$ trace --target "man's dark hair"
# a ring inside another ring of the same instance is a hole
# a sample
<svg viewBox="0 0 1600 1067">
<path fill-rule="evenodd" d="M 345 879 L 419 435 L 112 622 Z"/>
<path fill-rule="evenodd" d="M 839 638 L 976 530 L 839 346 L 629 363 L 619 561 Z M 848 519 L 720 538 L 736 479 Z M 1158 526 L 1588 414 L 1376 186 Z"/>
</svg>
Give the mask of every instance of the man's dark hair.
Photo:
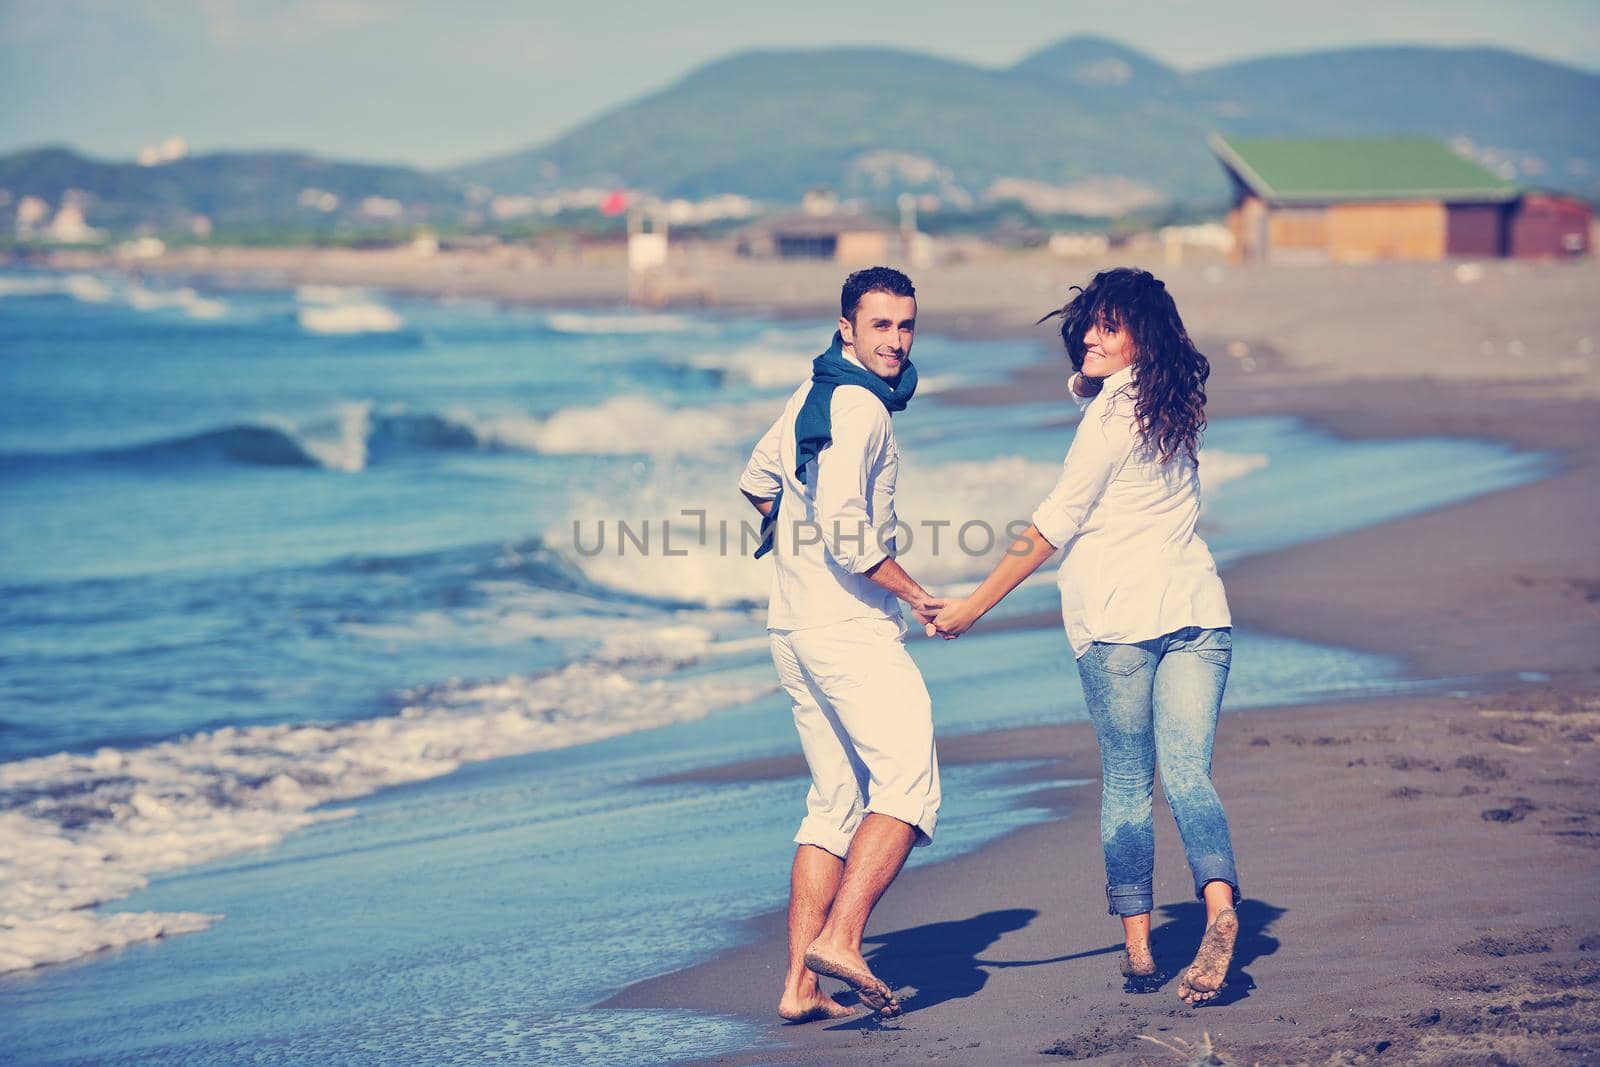
<svg viewBox="0 0 1600 1067">
<path fill-rule="evenodd" d="M 895 296 L 916 298 L 915 289 L 909 277 L 897 270 L 880 266 L 855 271 L 846 278 L 841 293 L 841 317 L 853 323 L 862 297 L 869 292 L 881 292 Z"/>
</svg>

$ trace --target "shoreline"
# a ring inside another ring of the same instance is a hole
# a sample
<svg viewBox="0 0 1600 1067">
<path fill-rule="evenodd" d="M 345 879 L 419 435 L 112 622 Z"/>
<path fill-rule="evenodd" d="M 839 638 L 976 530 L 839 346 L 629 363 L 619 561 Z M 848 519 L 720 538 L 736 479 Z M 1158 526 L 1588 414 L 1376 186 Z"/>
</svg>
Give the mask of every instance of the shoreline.
<svg viewBox="0 0 1600 1067">
<path fill-rule="evenodd" d="M 1600 511 L 1587 487 L 1600 483 L 1594 400 L 1485 396 L 1469 383 L 1449 390 L 1416 383 L 1387 389 L 1380 407 L 1363 386 L 1317 386 L 1317 404 L 1286 412 L 1353 439 L 1397 436 L 1409 424 L 1423 435 L 1482 436 L 1555 454 L 1556 471 L 1538 481 L 1302 545 L 1249 557 L 1222 569 L 1236 618 L 1267 632 L 1403 657 L 1408 675 L 1474 675 L 1471 693 L 1432 691 L 1228 713 L 1218 734 L 1217 781 L 1235 828 L 1250 910 L 1231 982 L 1243 995 L 1197 1013 L 1174 998 L 1175 980 L 1153 996 L 1126 996 L 1114 972 L 1115 920 L 1100 917 L 1099 846 L 1092 786 L 1043 800 L 1063 818 L 1014 832 L 976 852 L 906 874 L 886 898 L 870 929 L 894 934 L 877 958 L 893 980 L 925 986 L 900 1022 L 776 1026 L 769 1002 L 782 977 L 783 916 L 774 912 L 748 923 L 749 941 L 691 969 L 629 987 L 602 1005 L 620 1008 L 675 1006 L 769 1021 L 769 1045 L 708 1063 L 781 1063 L 833 1058 L 910 1062 L 932 1058 L 971 1063 L 1055 1062 L 1062 1055 L 1104 1062 L 1174 1062 L 1152 1039 L 1197 1042 L 1207 1033 L 1228 1062 L 1350 1062 L 1360 1056 L 1443 1063 L 1495 1055 L 1546 1062 L 1586 1062 L 1599 1053 L 1600 904 L 1571 892 L 1600 873 L 1600 810 L 1589 799 L 1600 776 L 1600 564 L 1586 537 Z M 940 738 L 948 760 L 1052 760 L 1028 776 L 1096 778 L 1095 741 L 1086 723 Z M 1201 932 L 1175 830 L 1158 796 L 1158 956 L 1171 973 Z M 1334 852 L 1338 870 L 1371 872 L 1354 902 L 1322 917 L 1328 875 L 1311 876 Z M 701 771 L 702 781 L 804 771 L 798 756 Z M 936 943 L 965 936 L 994 942 L 954 961 Z M 1056 960 L 1045 978 L 982 960 Z M 997 928 L 992 915 L 1019 905 L 1032 914 L 1023 929 Z M 1484 885 L 1515 885 L 1513 899 L 1485 903 Z M 1343 842 L 1337 828 L 1359 823 L 1366 840 Z M 1337 404 L 1364 395 L 1370 403 L 1349 416 Z M 1065 872 L 1048 857 L 1082 857 Z M 1547 682 L 1516 681 L 1517 674 L 1548 674 Z"/>
<path fill-rule="evenodd" d="M 1449 264 L 1267 271 L 1186 269 L 1172 279 L 1180 307 L 1214 363 L 1212 415 L 1293 415 L 1342 437 L 1472 436 L 1555 453 L 1559 465 L 1552 477 L 1390 522 L 1243 560 L 1223 571 L 1237 621 L 1268 632 L 1401 656 L 1412 674 L 1548 674 L 1551 680 L 1461 697 L 1431 693 L 1229 715 L 1218 741 L 1218 786 L 1230 808 L 1251 908 L 1226 1004 L 1195 1014 L 1171 994 L 1122 997 L 1112 970 L 1114 921 L 1103 917 L 1093 792 L 1049 798 L 1079 815 L 1014 832 L 971 854 L 906 874 L 874 919 L 873 932 L 911 931 L 884 948 L 889 977 L 923 989 L 897 1025 L 771 1027 L 777 1045 L 717 1062 L 802 1062 L 821 1057 L 978 1063 L 1085 1058 L 1174 1062 L 1171 1054 L 1139 1037 L 1198 1041 L 1204 1029 L 1227 1057 L 1320 1062 L 1363 1055 L 1442 1063 L 1491 1054 L 1575 1063 L 1600 1054 L 1596 1025 L 1600 906 L 1572 890 L 1600 874 L 1600 811 L 1592 801 L 1600 750 L 1600 560 L 1591 545 L 1600 515 L 1600 374 L 1582 344 L 1600 336 L 1600 314 L 1572 296 L 1600 276 L 1594 266 L 1495 265 L 1482 282 L 1458 283 Z M 695 967 L 633 986 L 604 1003 L 617 1007 L 679 1007 L 768 1021 L 782 964 L 781 921 L 754 919 L 754 940 Z M 927 331 L 1041 338 L 1030 312 L 1059 280 L 1018 279 L 1033 263 L 1007 267 L 924 320 Z M 1099 766 L 1085 724 L 951 738 L 951 760 L 982 750 L 992 759 L 1055 759 L 1050 775 Z M 1171 820 L 1158 811 L 1158 958 L 1175 966 L 1199 935 Z M 1060 389 L 1063 367 L 1052 359 L 1000 383 L 944 395 L 942 402 L 1002 405 Z M 812 316 L 827 304 L 791 295 L 767 305 L 723 300 L 711 312 Z M 934 275 L 922 290 L 929 307 L 972 279 L 962 271 Z M 839 276 L 832 264 L 793 274 L 795 292 Z M 1081 278 L 1088 269 L 1055 264 L 1059 276 Z"/>
<path fill-rule="evenodd" d="M 696 967 L 634 985 L 602 1005 L 620 1008 L 675 1006 L 769 1022 L 769 1045 L 709 1062 L 806 1062 L 819 1058 L 1012 1063 L 1068 1058 L 1161 1063 L 1207 1037 L 1227 1059 L 1332 1063 L 1379 1055 L 1442 1063 L 1492 1055 L 1576 1063 L 1600 1053 L 1594 985 L 1600 974 L 1600 905 L 1570 895 L 1600 872 L 1600 810 L 1587 801 L 1600 774 L 1594 731 L 1600 719 L 1600 557 L 1590 545 L 1600 522 L 1600 408 L 1589 380 L 1565 363 L 1500 381 L 1454 375 L 1337 379 L 1258 343 L 1254 374 L 1243 359 L 1214 359 L 1212 415 L 1290 414 L 1340 438 L 1473 437 L 1552 454 L 1555 471 L 1538 481 L 1313 542 L 1246 558 L 1223 570 L 1235 617 L 1267 632 L 1403 657 L 1408 674 L 1477 676 L 1473 694 L 1426 693 L 1229 714 L 1218 737 L 1218 780 L 1239 837 L 1249 897 L 1229 994 L 1198 1018 L 1166 989 L 1148 998 L 1117 993 L 1114 920 L 1099 918 L 1100 872 L 1092 790 L 1049 798 L 1052 809 L 1076 815 L 1017 831 L 976 852 L 905 875 L 872 921 L 884 973 L 919 989 L 902 1021 L 778 1026 L 770 1013 L 783 968 L 783 914 L 771 913 L 747 924 L 748 941 Z M 1095 778 L 1094 739 L 1086 723 L 942 738 L 950 760 L 1054 758 L 1042 776 Z M 1158 957 L 1169 974 L 1184 965 L 1201 928 L 1170 818 L 1158 810 Z M 1060 387 L 1061 365 L 1044 362 L 1001 384 L 943 396 L 942 402 L 1006 405 Z M 1333 851 L 1340 869 L 1369 871 L 1368 884 L 1326 915 L 1326 893 L 1306 875 Z M 798 757 L 702 771 L 703 779 L 729 780 L 801 769 Z M 1028 982 L 1015 961 L 1065 956 L 1082 961 Z M 1364 822 L 1367 837 L 1348 846 L 1329 836 L 1330 823 Z M 1046 856 L 1085 857 L 1064 877 L 1040 869 Z M 1476 886 L 1514 883 L 1514 900 L 1485 902 Z M 1314 802 L 1283 813 L 1283 799 L 1307 800 L 1307 782 L 1319 782 Z M 950 940 L 980 946 L 969 958 L 951 958 Z M 1276 959 L 1285 941 L 1302 951 Z"/>
</svg>

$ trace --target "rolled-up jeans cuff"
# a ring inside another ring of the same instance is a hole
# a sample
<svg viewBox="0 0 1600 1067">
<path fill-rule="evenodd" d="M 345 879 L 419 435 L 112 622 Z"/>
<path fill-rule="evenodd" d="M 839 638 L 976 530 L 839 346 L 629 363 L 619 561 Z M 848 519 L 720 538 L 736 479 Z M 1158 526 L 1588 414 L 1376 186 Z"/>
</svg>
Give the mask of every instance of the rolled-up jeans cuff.
<svg viewBox="0 0 1600 1067">
<path fill-rule="evenodd" d="M 1224 857 L 1218 856 L 1207 858 L 1193 865 L 1192 869 L 1197 899 L 1203 899 L 1205 886 L 1211 881 L 1223 881 L 1232 888 L 1233 902 L 1236 906 L 1241 898 L 1237 873 L 1233 864 Z"/>
<path fill-rule="evenodd" d="M 1145 883 L 1140 885 L 1108 885 L 1106 890 L 1108 901 L 1108 914 L 1124 917 L 1150 913 L 1153 909 L 1153 883 Z"/>
</svg>

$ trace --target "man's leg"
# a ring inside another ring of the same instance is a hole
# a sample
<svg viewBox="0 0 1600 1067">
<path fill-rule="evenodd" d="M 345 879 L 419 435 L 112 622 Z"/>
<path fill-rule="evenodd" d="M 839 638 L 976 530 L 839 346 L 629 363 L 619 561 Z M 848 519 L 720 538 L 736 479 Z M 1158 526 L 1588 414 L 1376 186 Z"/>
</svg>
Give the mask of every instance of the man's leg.
<svg viewBox="0 0 1600 1067">
<path fill-rule="evenodd" d="M 873 813 L 867 815 L 857 830 L 844 867 L 842 882 L 825 925 L 804 954 L 804 961 L 811 970 L 844 980 L 857 990 L 865 1004 L 884 1015 L 898 1014 L 900 1007 L 890 988 L 872 973 L 860 950 L 866 924 L 874 907 L 901 870 L 918 836 L 915 828 L 891 816 Z"/>
<path fill-rule="evenodd" d="M 868 1006 L 887 1016 L 901 1010 L 889 987 L 870 971 L 861 953 L 861 939 L 872 910 L 898 874 L 915 844 L 932 840 L 940 798 L 930 701 L 920 673 L 903 646 L 903 626 L 891 620 L 858 620 L 849 625 L 799 636 L 807 668 L 828 699 L 854 753 L 868 773 L 866 814 L 850 843 L 840 889 L 823 929 L 805 955 L 809 968 L 848 982 Z"/>
<path fill-rule="evenodd" d="M 816 973 L 805 965 L 806 950 L 820 934 L 839 889 L 845 863 L 824 849 L 810 845 L 799 845 L 792 864 L 788 928 L 789 962 L 779 1009 L 780 1017 L 797 1022 L 820 1018 L 837 1018 L 854 1014 L 852 1009 L 838 1003 L 820 990 Z"/>
<path fill-rule="evenodd" d="M 805 817 L 796 836 L 797 848 L 792 865 L 788 944 L 789 961 L 778 1010 L 781 1017 L 793 1021 L 846 1016 L 854 1013 L 819 990 L 816 974 L 805 966 L 805 951 L 823 927 L 841 881 L 845 855 L 862 814 L 862 772 L 858 772 L 831 708 L 798 658 L 789 635 L 773 631 L 770 642 L 780 681 L 791 699 L 797 732 L 812 776 Z"/>
</svg>

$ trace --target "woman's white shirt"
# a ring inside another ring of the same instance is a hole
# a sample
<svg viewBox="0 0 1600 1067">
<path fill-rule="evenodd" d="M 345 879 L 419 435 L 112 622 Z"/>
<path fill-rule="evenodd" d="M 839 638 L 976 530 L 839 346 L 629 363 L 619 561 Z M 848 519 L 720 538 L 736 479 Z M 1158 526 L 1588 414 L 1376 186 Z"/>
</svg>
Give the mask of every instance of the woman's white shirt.
<svg viewBox="0 0 1600 1067">
<path fill-rule="evenodd" d="M 1065 627 L 1075 656 L 1082 656 L 1094 641 L 1135 643 L 1190 626 L 1212 628 L 1232 625 L 1225 594 L 1209 549 L 1195 531 L 1200 505 L 1200 484 L 1196 465 L 1181 453 L 1164 464 L 1142 443 L 1134 410 L 1135 385 L 1131 366 L 1105 379 L 1101 392 L 1089 401 L 1065 459 L 1058 483 L 1034 513 L 1032 523 L 1050 543 L 1066 550 L 1058 575 Z"/>
</svg>

